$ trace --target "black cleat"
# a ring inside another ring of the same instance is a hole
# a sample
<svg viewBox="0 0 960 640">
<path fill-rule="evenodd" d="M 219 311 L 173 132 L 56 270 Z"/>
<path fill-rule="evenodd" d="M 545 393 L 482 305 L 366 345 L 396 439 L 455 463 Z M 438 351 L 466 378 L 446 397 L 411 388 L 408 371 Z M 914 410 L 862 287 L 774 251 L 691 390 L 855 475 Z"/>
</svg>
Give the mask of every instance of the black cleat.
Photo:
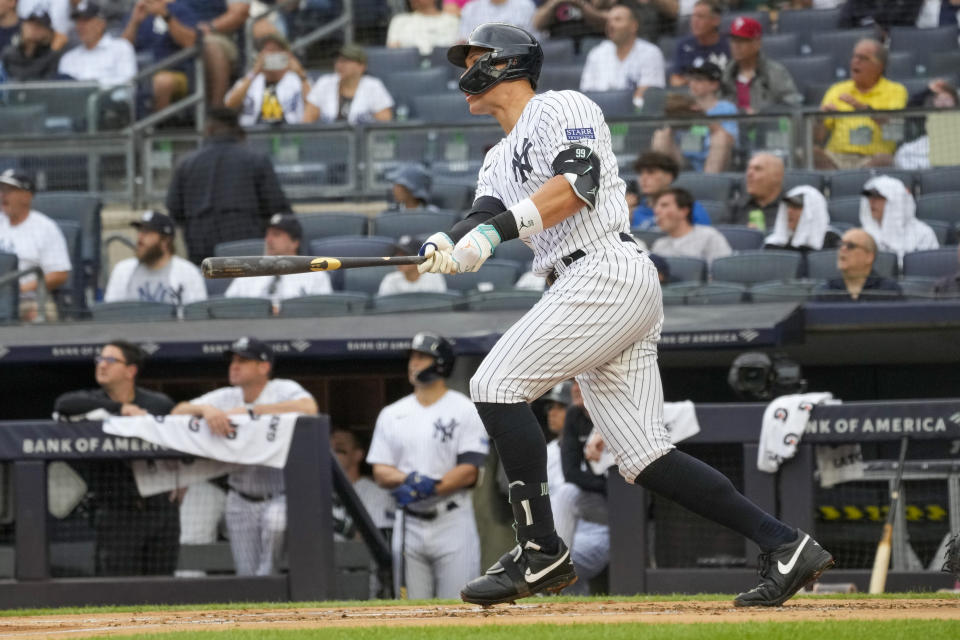
<svg viewBox="0 0 960 640">
<path fill-rule="evenodd" d="M 759 585 L 747 592 L 739 594 L 734 601 L 734 605 L 739 607 L 756 606 L 779 606 L 801 589 L 816 580 L 825 571 L 834 565 L 834 558 L 806 533 L 798 529 L 798 536 L 795 541 L 785 544 L 768 553 L 760 555 L 758 572 L 762 579 Z"/>
<path fill-rule="evenodd" d="M 502 603 L 511 603 L 518 599 L 528 597 L 540 592 L 557 592 L 574 583 L 577 579 L 568 548 L 561 540 L 556 554 L 547 554 L 535 543 L 528 541 L 506 553 L 483 575 L 469 582 L 460 593 L 463 601 L 486 606 Z"/>
</svg>

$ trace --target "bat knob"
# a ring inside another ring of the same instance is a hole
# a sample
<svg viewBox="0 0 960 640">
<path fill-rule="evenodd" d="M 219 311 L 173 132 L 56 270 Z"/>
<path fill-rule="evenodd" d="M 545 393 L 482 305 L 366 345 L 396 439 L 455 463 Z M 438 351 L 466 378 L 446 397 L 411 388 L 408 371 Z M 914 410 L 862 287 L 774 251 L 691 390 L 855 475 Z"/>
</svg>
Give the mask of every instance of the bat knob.
<svg viewBox="0 0 960 640">
<path fill-rule="evenodd" d="M 200 267 L 201 273 L 207 278 L 213 278 L 214 268 L 209 258 L 205 258 L 201 263 Z"/>
</svg>

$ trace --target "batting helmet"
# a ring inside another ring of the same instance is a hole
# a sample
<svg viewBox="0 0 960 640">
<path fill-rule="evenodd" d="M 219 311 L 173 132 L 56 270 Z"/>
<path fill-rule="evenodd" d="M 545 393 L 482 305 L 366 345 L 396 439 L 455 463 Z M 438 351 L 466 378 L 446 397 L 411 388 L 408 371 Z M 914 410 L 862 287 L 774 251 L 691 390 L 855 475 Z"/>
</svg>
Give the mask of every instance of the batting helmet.
<svg viewBox="0 0 960 640">
<path fill-rule="evenodd" d="M 490 49 L 489 53 L 482 55 L 468 71 L 461 76 L 459 83 L 460 90 L 469 94 L 481 94 L 501 81 L 525 78 L 529 80 L 532 88 L 536 89 L 544 57 L 542 47 L 533 35 L 518 27 L 503 23 L 487 23 L 474 28 L 469 37 L 467 43 L 453 46 L 448 49 L 447 56 L 449 62 L 461 68 L 466 68 L 466 59 L 471 47 Z M 499 70 L 495 65 L 506 62 L 506 66 Z"/>
<path fill-rule="evenodd" d="M 429 332 L 420 332 L 414 336 L 411 346 L 411 351 L 433 356 L 436 361 L 417 375 L 417 380 L 422 383 L 428 383 L 441 377 L 448 378 L 452 373 L 455 360 L 452 344 L 446 339 L 436 334 Z"/>
</svg>

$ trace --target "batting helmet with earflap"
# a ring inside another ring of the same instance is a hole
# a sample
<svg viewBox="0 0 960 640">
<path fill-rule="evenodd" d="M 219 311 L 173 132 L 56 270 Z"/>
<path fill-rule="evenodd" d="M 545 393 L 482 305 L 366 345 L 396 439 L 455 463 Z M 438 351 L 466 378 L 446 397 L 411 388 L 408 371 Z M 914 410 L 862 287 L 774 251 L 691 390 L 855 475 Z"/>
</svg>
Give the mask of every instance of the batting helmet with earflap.
<svg viewBox="0 0 960 640">
<path fill-rule="evenodd" d="M 478 26 L 471 33 L 466 43 L 452 46 L 447 51 L 448 61 L 458 67 L 466 68 L 466 58 L 472 46 L 491 50 L 479 58 L 460 78 L 459 87 L 464 93 L 475 94 L 483 93 L 501 81 L 528 78 L 533 89 L 536 89 L 544 57 L 542 47 L 535 37 L 523 29 L 506 23 L 486 23 Z M 505 63 L 504 68 L 496 68 L 499 63 Z"/>
<path fill-rule="evenodd" d="M 411 345 L 411 351 L 426 354 L 434 357 L 435 361 L 428 367 L 417 374 L 417 380 L 422 383 L 428 383 L 439 378 L 448 378 L 452 373 L 455 360 L 452 344 L 446 339 L 434 333 L 428 332 L 420 332 L 414 336 Z"/>
</svg>

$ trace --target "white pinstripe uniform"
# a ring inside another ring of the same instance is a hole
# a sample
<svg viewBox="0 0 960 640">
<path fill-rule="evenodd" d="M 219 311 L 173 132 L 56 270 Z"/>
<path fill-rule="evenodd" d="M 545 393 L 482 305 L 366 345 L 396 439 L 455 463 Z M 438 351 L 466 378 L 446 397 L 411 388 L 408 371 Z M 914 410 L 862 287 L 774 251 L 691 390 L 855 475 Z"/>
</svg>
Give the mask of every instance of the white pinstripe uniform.
<svg viewBox="0 0 960 640">
<path fill-rule="evenodd" d="M 508 135 L 489 151 L 479 175 L 477 196 L 495 196 L 508 207 L 532 195 L 555 174 L 550 166 L 560 151 L 575 143 L 592 149 L 600 161 L 600 180 L 595 210 L 584 208 L 558 224 L 528 238 L 535 255 L 532 270 L 541 276 L 553 269 L 558 277 L 539 302 L 498 340 L 469 383 L 474 402 L 501 403 L 530 402 L 563 381 L 575 376 L 580 384 L 586 406 L 615 457 L 623 476 L 631 483 L 643 468 L 673 448 L 663 424 L 662 388 L 657 363 L 657 345 L 663 318 L 661 292 L 655 267 L 637 245 L 621 238 L 629 228 L 624 182 L 619 178 L 608 129 L 599 106 L 576 91 L 547 92 L 533 97 Z M 567 265 L 561 259 L 579 250 L 587 255 Z"/>
<path fill-rule="evenodd" d="M 409 598 L 456 598 L 463 584 L 476 575 L 480 567 L 480 549 L 470 490 L 462 489 L 446 496 L 435 496 L 410 504 L 405 511 L 397 509 L 392 540 L 395 593 L 399 593 L 400 568 L 404 566 Z M 417 471 L 423 475 L 438 480 L 458 464 L 458 458 L 464 454 L 487 454 L 489 439 L 474 406 L 467 397 L 456 391 L 448 390 L 444 396 L 429 406 L 422 406 L 412 393 L 383 409 L 378 418 L 367 459 L 367 463 L 391 465 L 406 474 Z M 405 563 L 401 563 L 401 545 L 404 551 Z"/>
</svg>

